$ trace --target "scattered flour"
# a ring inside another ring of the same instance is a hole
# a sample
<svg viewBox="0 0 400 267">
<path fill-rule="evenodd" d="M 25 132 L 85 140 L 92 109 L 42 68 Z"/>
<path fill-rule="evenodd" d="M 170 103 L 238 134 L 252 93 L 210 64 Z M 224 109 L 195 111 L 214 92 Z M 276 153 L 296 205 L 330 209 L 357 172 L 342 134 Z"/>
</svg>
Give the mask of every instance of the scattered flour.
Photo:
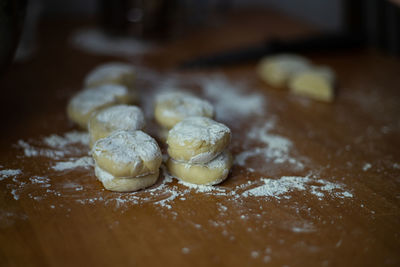
<svg viewBox="0 0 400 267">
<path fill-rule="evenodd" d="M 265 184 L 243 192 L 240 196 L 247 197 L 251 196 L 256 197 L 272 197 L 278 199 L 282 198 L 284 194 L 286 199 L 291 197 L 286 195 L 294 190 L 301 191 L 306 191 L 320 198 L 326 197 L 326 194 L 331 195 L 335 197 L 342 198 L 348 198 L 353 196 L 351 193 L 344 190 L 344 185 L 340 184 L 333 183 L 322 179 L 313 179 L 308 176 L 304 177 L 288 176 L 284 176 L 279 179 L 275 179 L 263 178 L 260 180 Z"/>
<path fill-rule="evenodd" d="M 59 160 L 68 156 L 78 155 L 82 154 L 82 148 L 76 147 L 76 145 L 87 146 L 89 142 L 88 134 L 83 132 L 72 131 L 64 134 L 64 136 L 61 136 L 53 134 L 49 136 L 44 138 L 38 142 L 33 142 L 40 144 L 35 145 L 23 140 L 19 140 L 16 145 L 18 148 L 22 148 L 26 157 L 46 157 L 55 160 Z"/>
<path fill-rule="evenodd" d="M 190 249 L 186 247 L 182 248 L 182 253 L 184 254 L 188 254 L 190 251 Z"/>
<path fill-rule="evenodd" d="M 146 42 L 134 38 L 126 37 L 116 37 L 107 35 L 98 29 L 92 28 L 77 30 L 71 37 L 71 44 L 75 47 L 86 52 L 95 54 L 106 55 L 119 56 L 124 57 L 128 56 L 133 55 L 143 54 L 155 49 L 155 46 Z"/>
<path fill-rule="evenodd" d="M 79 143 L 83 145 L 87 145 L 89 142 L 89 138 L 87 133 L 85 132 L 72 131 L 64 134 L 64 136 L 55 135 L 55 134 L 51 135 L 47 137 L 43 138 L 43 142 L 49 146 L 49 147 L 56 148 L 64 148 L 69 145 L 77 143 Z"/>
<path fill-rule="evenodd" d="M 4 180 L 5 179 L 13 176 L 14 177 L 19 175 L 23 172 L 21 170 L 17 169 L 7 169 L 5 170 L 0 170 L 0 181 Z"/>
<path fill-rule="evenodd" d="M 68 161 L 58 162 L 53 166 L 51 167 L 52 169 L 57 171 L 61 171 L 78 168 L 89 168 L 93 166 L 94 164 L 93 158 L 88 156 L 87 156 L 76 159 L 72 159 Z"/>
<path fill-rule="evenodd" d="M 242 83 L 235 81 L 236 82 L 229 81 L 224 75 L 213 75 L 215 76 L 201 78 L 198 81 L 201 86 L 206 97 L 210 99 L 215 104 L 216 112 L 216 119 L 223 121 L 236 121 L 237 119 L 253 115 L 259 115 L 264 113 L 265 109 L 265 97 L 258 93 L 250 93 L 245 90 L 247 84 L 242 82 Z"/>
<path fill-rule="evenodd" d="M 247 142 L 253 142 L 258 143 L 250 149 L 245 150 L 238 154 L 235 158 L 236 163 L 241 166 L 245 166 L 248 159 L 256 156 L 260 157 L 266 162 L 272 162 L 276 164 L 288 163 L 293 165 L 299 169 L 303 169 L 304 167 L 303 163 L 296 159 L 290 156 L 290 150 L 293 145 L 291 141 L 284 137 L 277 135 L 269 133 L 274 128 L 275 124 L 275 120 L 268 120 L 261 126 L 253 126 L 249 131 L 247 135 Z M 263 144 L 260 147 L 259 143 Z"/>
<path fill-rule="evenodd" d="M 362 169 L 364 171 L 365 171 L 369 170 L 372 166 L 370 163 L 365 163 Z"/>
</svg>

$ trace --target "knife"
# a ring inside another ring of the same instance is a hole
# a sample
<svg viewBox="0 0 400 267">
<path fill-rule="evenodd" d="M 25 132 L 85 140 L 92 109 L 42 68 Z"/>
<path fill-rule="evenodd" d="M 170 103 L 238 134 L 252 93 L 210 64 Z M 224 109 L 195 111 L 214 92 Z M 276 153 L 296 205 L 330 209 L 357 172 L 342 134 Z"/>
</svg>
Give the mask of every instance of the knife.
<svg viewBox="0 0 400 267">
<path fill-rule="evenodd" d="M 234 50 L 221 52 L 209 55 L 203 56 L 180 63 L 177 69 L 185 69 L 208 68 L 225 66 L 255 61 L 265 56 L 280 53 L 294 53 L 327 52 L 339 51 L 353 49 L 362 47 L 365 42 L 362 36 L 353 34 L 337 33 L 327 33 L 318 35 L 310 36 L 288 40 L 278 39 L 270 39 L 261 44 L 239 48 Z"/>
</svg>

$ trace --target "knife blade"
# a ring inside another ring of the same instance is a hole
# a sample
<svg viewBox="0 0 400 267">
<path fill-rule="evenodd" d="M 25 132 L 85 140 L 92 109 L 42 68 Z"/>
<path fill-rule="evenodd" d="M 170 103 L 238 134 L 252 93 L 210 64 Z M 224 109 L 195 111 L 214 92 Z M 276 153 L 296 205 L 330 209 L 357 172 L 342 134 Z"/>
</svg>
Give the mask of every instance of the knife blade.
<svg viewBox="0 0 400 267">
<path fill-rule="evenodd" d="M 202 56 L 191 60 L 185 61 L 178 65 L 178 69 L 185 69 L 208 68 L 232 65 L 236 64 L 245 63 L 257 60 L 265 56 L 280 53 L 300 53 L 298 54 L 314 52 L 329 52 L 352 49 L 361 47 L 364 43 L 364 38 L 358 35 L 341 33 L 328 33 L 318 35 L 308 36 L 300 38 L 290 39 L 286 40 L 273 38 L 266 41 L 261 44 L 257 44 L 252 46 L 248 46 L 228 51 L 224 51 L 213 54 Z"/>
</svg>

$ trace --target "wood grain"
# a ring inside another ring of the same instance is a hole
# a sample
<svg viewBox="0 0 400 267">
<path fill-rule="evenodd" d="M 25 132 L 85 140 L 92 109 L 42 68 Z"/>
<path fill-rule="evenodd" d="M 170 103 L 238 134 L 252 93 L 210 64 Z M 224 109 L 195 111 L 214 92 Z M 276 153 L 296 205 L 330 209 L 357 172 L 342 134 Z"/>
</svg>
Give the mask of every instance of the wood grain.
<svg viewBox="0 0 400 267">
<path fill-rule="evenodd" d="M 250 92 L 262 94 L 266 102 L 266 112 L 260 116 L 226 123 L 233 129 L 234 138 L 231 148 L 235 155 L 243 151 L 248 131 L 260 121 L 276 120 L 271 134 L 286 138 L 292 142 L 290 155 L 304 164 L 304 168 L 297 170 L 289 163 L 279 164 L 255 158 L 247 161 L 248 166 L 235 165 L 228 180 L 218 187 L 231 193 L 235 187 L 250 181 L 255 185 L 260 183 L 260 177 L 278 179 L 283 176 L 305 176 L 311 173 L 319 179 L 342 185 L 353 197 L 341 198 L 327 192 L 321 199 L 306 190 L 293 190 L 281 198 L 267 197 L 233 198 L 229 196 L 191 191 L 175 181 L 166 185 L 166 194 L 174 185 L 177 191 L 185 192 L 184 199 L 176 198 L 167 204 L 172 208 L 160 205 L 161 200 L 167 198 L 169 194 L 151 195 L 149 189 L 134 194 L 135 200 L 118 203 L 117 198 L 125 199 L 126 195 L 105 191 L 95 177 L 92 169 L 75 169 L 59 173 L 51 169 L 55 161 L 45 157 L 26 157 L 16 144 L 20 139 L 36 145 L 43 137 L 53 134 L 61 135 L 72 130 L 78 130 L 67 118 L 65 112 L 66 103 L 73 93 L 80 90 L 85 74 L 98 64 L 113 60 L 124 60 L 158 73 L 164 79 L 181 60 L 220 50 L 257 42 L 269 36 L 296 36 L 314 31 L 312 27 L 270 11 L 234 12 L 218 25 L 194 32 L 181 39 L 160 44 L 158 49 L 147 55 L 122 58 L 88 54 L 74 48 L 67 41 L 72 31 L 88 24 L 71 21 L 47 21 L 41 25 L 39 50 L 37 56 L 28 62 L 12 65 L 0 80 L 1 96 L 0 169 L 22 169 L 23 173 L 16 178 L 16 182 L 10 177 L 0 181 L 0 265 L 5 266 L 127 266 L 257 266 L 267 264 L 274 266 L 398 266 L 400 262 L 400 168 L 400 119 L 400 62 L 396 59 L 381 55 L 374 51 L 354 51 L 343 53 L 326 53 L 310 56 L 314 62 L 331 66 L 338 75 L 338 92 L 334 104 L 319 103 L 291 95 L 286 91 L 270 88 L 257 78 L 254 64 L 200 72 L 179 72 L 183 80 L 198 75 L 206 77 L 221 73 L 234 82 L 244 78 Z M 137 86 L 143 96 L 152 95 L 155 80 L 138 79 Z M 35 175 L 49 177 L 51 186 L 47 189 L 35 183 L 17 187 Z M 154 123 L 149 122 L 149 133 L 155 133 Z M 88 148 L 78 146 L 82 157 Z M 20 199 L 14 199 L 12 189 L 18 195 Z M 371 165 L 370 169 L 362 170 L 367 163 Z M 196 86 L 188 88 L 198 93 Z"/>
</svg>

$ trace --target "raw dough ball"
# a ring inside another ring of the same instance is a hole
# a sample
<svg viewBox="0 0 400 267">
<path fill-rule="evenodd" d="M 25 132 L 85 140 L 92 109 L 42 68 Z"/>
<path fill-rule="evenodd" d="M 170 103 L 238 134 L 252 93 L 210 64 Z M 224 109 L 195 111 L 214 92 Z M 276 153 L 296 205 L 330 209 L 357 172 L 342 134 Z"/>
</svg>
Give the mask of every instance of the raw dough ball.
<svg viewBox="0 0 400 267">
<path fill-rule="evenodd" d="M 207 163 L 223 151 L 229 144 L 231 137 L 231 132 L 229 128 L 223 124 L 214 121 L 214 120 L 204 117 L 190 117 L 178 123 L 170 130 L 167 138 L 168 152 L 171 157 L 177 161 L 195 164 L 196 163 Z"/>
<path fill-rule="evenodd" d="M 176 161 L 170 158 L 167 163 L 168 170 L 172 175 L 185 182 L 201 185 L 214 185 L 220 183 L 225 180 L 228 175 L 233 162 L 231 154 L 229 152 L 225 151 L 211 161 L 203 165 L 199 164 L 193 164 L 193 165 Z"/>
<path fill-rule="evenodd" d="M 117 178 L 107 172 L 103 170 L 98 166 L 96 164 L 95 169 L 95 174 L 100 181 L 101 181 L 103 185 L 107 190 L 119 192 L 127 192 L 140 190 L 155 184 L 159 176 L 159 169 L 154 173 L 143 176 L 136 177 L 130 178 Z"/>
<path fill-rule="evenodd" d="M 328 102 L 332 102 L 334 98 L 334 82 L 335 76 L 333 71 L 327 67 L 320 67 L 300 72 L 293 76 L 289 83 L 290 92 L 294 94 L 305 96 L 311 98 L 322 101 Z"/>
<path fill-rule="evenodd" d="M 140 108 L 134 106 L 122 105 L 110 106 L 112 107 L 105 108 L 93 114 L 89 120 L 88 126 L 90 142 L 91 148 L 95 142 L 100 139 L 109 136 L 113 132 L 117 130 L 121 130 L 132 131 L 139 130 L 143 129 L 145 125 L 145 121 L 143 113 Z"/>
<path fill-rule="evenodd" d="M 128 104 L 131 100 L 127 89 L 125 86 L 117 85 L 102 85 L 97 87 L 83 90 L 75 95 L 70 101 L 67 108 L 67 113 L 70 119 L 75 122 L 80 126 L 85 129 L 87 129 L 88 121 L 93 112 L 105 107 L 118 104 Z"/>
<path fill-rule="evenodd" d="M 281 54 L 267 57 L 262 59 L 258 67 L 258 73 L 261 79 L 263 79 L 267 83 L 275 87 L 282 87 L 286 85 L 286 84 L 293 74 L 311 68 L 310 62 L 305 58 L 297 55 L 285 54 Z"/>
<path fill-rule="evenodd" d="M 157 172 L 161 164 L 162 160 L 161 152 L 159 146 L 153 138 L 147 134 L 141 131 L 133 131 L 135 132 L 119 130 L 107 137 L 99 140 L 93 145 L 92 154 L 98 166 L 105 171 L 118 178 L 128 178 L 151 174 Z"/>
<path fill-rule="evenodd" d="M 214 115 L 214 109 L 212 105 L 207 101 L 196 97 L 190 94 L 181 92 L 166 92 L 157 96 L 155 106 L 155 118 L 158 123 L 165 128 L 170 129 L 177 123 L 188 117 L 197 116 L 207 117 L 212 118 Z"/>
<path fill-rule="evenodd" d="M 99 66 L 92 70 L 86 77 L 84 82 L 86 87 L 93 87 L 98 86 L 104 84 L 114 84 L 123 85 L 129 88 L 132 87 L 135 79 L 135 72 L 134 67 L 130 65 L 125 63 L 117 62 L 110 62 L 112 63 L 107 63 Z"/>
</svg>

